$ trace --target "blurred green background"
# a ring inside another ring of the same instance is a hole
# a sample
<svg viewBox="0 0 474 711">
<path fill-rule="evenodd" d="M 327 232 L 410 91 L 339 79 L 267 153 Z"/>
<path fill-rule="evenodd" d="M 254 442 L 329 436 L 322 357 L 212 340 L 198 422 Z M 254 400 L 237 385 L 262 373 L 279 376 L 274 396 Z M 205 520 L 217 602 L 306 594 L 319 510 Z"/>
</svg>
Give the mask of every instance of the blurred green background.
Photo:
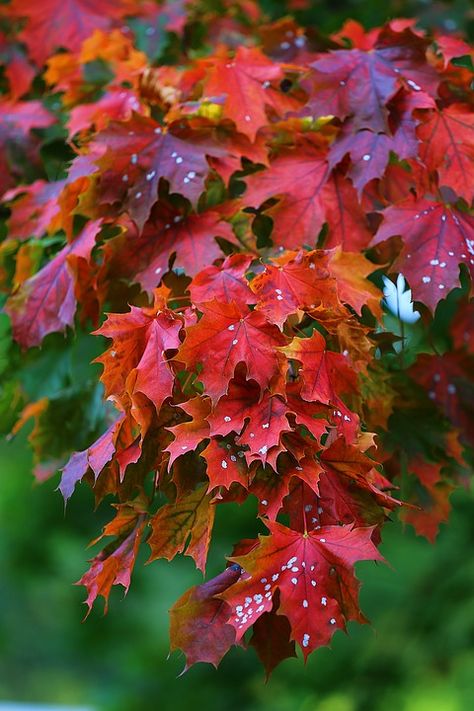
<svg viewBox="0 0 474 711">
<path fill-rule="evenodd" d="M 99 711 L 179 711 L 198 706 L 209 711 L 455 711 L 474 710 L 474 499 L 470 491 L 457 491 L 452 498 L 453 512 L 449 526 L 444 526 L 435 547 L 394 522 L 386 525 L 382 551 L 392 567 L 361 562 L 357 571 L 363 583 L 361 598 L 363 611 L 371 618 L 372 627 L 351 625 L 349 637 L 337 632 L 331 649 L 317 650 L 304 667 L 301 659 L 289 659 L 276 670 L 267 685 L 253 650 L 233 649 L 218 670 L 200 664 L 178 679 L 185 660 L 178 653 L 168 658 L 168 609 L 187 587 L 202 580 L 190 560 L 159 561 L 146 568 L 147 546 L 143 547 L 129 595 L 123 600 L 120 588 L 113 591 L 108 616 L 102 616 L 100 604 L 83 623 L 85 590 L 70 584 L 81 576 L 95 549 L 85 550 L 85 542 L 94 537 L 112 513 L 106 504 L 94 513 L 92 495 L 85 487 L 79 487 L 65 514 L 55 479 L 38 487 L 31 476 L 32 462 L 25 431 L 12 442 L 0 444 L 0 701 L 7 700 L 89 705 Z M 469 0 L 440 3 L 420 0 L 335 0 L 311 3 L 311 8 L 297 16 L 324 31 L 334 31 L 350 16 L 371 27 L 390 17 L 418 15 L 425 25 L 474 34 L 474 8 Z M 250 501 L 245 507 L 219 507 L 215 540 L 210 559 L 209 576 L 219 573 L 234 541 L 255 533 L 255 512 Z M 283 4 L 271 0 L 261 3 L 276 17 L 284 9 Z"/>
<path fill-rule="evenodd" d="M 430 29 L 434 28 L 454 33 L 461 32 L 472 39 L 474 35 L 474 0 L 308 0 L 306 10 L 290 10 L 301 24 L 314 27 L 323 33 L 330 33 L 338 30 L 348 18 L 357 20 L 366 28 L 382 25 L 385 21 L 398 17 L 416 17 L 420 25 Z M 291 0 L 284 2 L 280 0 L 260 0 L 260 4 L 274 19 L 285 13 L 287 7 L 292 5 Z M 293 0 L 293 7 L 297 6 L 299 0 Z"/>
<path fill-rule="evenodd" d="M 218 670 L 200 664 L 178 679 L 185 660 L 178 652 L 168 658 L 168 608 L 187 587 L 201 580 L 190 559 L 156 562 L 146 568 L 142 563 L 147 556 L 147 545 L 136 568 L 130 594 L 123 600 L 120 588 L 114 589 L 108 615 L 103 617 L 100 605 L 83 624 L 85 590 L 70 584 L 83 573 L 90 553 L 83 547 L 110 513 L 107 506 L 93 514 L 90 491 L 80 486 L 65 512 L 54 480 L 40 486 L 33 484 L 30 458 L 24 435 L 0 448 L 0 610 L 0 699 L 81 704 L 108 711 L 178 711 L 198 706 L 209 711 L 421 711 L 465 711 L 474 708 L 474 501 L 471 493 L 459 490 L 453 497 L 453 514 L 449 526 L 444 526 L 435 547 L 394 522 L 386 525 L 382 552 L 392 566 L 358 563 L 358 573 L 362 581 L 361 607 L 371 619 L 373 627 L 352 625 L 349 636 L 336 632 L 332 649 L 317 650 L 304 667 L 302 659 L 289 659 L 277 669 L 267 685 L 253 650 L 233 649 Z M 234 541 L 252 531 L 254 510 L 233 506 L 232 512 L 219 510 L 216 541 L 211 551 L 210 576 L 218 572 Z"/>
</svg>

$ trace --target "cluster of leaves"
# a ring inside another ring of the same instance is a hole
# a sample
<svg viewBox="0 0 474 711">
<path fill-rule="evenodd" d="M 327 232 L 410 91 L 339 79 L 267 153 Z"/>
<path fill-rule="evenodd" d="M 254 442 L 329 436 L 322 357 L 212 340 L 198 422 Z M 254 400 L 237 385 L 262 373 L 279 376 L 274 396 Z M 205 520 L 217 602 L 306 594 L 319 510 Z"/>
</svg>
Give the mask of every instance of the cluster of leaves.
<svg viewBox="0 0 474 711">
<path fill-rule="evenodd" d="M 243 644 L 247 631 L 268 672 L 299 645 L 305 657 L 351 620 L 366 621 L 358 606 L 357 560 L 380 560 L 381 527 L 395 509 L 421 534 L 433 539 L 449 512 L 449 493 L 466 478 L 472 444 L 473 302 L 469 300 L 474 261 L 474 136 L 472 51 L 459 37 L 424 34 L 412 21 L 398 20 L 368 32 L 352 21 L 328 39 L 298 25 L 290 16 L 269 24 L 254 0 L 155 2 L 60 0 L 14 0 L 0 9 L 2 189 L 6 229 L 0 251 L 6 341 L 10 322 L 14 343 L 1 354 L 5 379 L 0 402 L 3 428 L 16 432 L 30 419 L 38 480 L 62 470 L 60 489 L 66 502 L 80 480 L 91 485 L 97 502 L 114 497 L 116 513 L 99 538 L 112 537 L 79 582 L 87 587 L 89 609 L 100 594 L 107 601 L 113 584 L 128 589 L 138 549 L 146 537 L 152 560 L 186 554 L 204 573 L 217 505 L 254 500 L 268 535 L 238 542 L 222 574 L 186 592 L 171 610 L 171 646 L 185 651 L 188 665 L 202 660 L 216 664 L 233 644 Z M 105 401 L 83 364 L 106 340 L 109 344 L 98 358 Z M 49 369 L 39 386 L 31 383 Z"/>
</svg>

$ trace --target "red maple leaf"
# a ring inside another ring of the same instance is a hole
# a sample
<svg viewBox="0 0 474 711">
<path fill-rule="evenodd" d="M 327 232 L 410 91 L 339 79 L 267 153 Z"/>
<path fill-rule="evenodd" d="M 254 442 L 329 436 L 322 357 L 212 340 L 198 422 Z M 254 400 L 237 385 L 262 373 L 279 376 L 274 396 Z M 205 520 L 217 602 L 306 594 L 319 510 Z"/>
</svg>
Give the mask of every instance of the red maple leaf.
<svg viewBox="0 0 474 711">
<path fill-rule="evenodd" d="M 284 501 L 288 501 L 288 495 L 296 480 L 300 485 L 304 482 L 313 492 L 318 490 L 319 477 L 322 470 L 320 466 L 315 460 L 313 456 L 306 455 L 295 464 L 291 458 L 283 456 L 278 459 L 278 468 L 275 472 L 267 466 L 258 470 L 249 490 L 258 500 L 258 508 L 259 516 L 264 516 L 274 522 L 284 507 Z M 308 530 L 315 526 L 307 526 Z"/>
<path fill-rule="evenodd" d="M 328 266 L 330 275 L 336 279 L 338 295 L 341 301 L 350 305 L 360 315 L 364 305 L 368 306 L 374 315 L 380 317 L 382 313 L 381 304 L 381 294 L 378 288 L 367 278 L 374 270 L 374 264 L 361 254 L 349 253 L 336 248 L 330 256 Z"/>
<path fill-rule="evenodd" d="M 347 493 L 341 496 L 339 501 L 333 502 L 337 505 L 347 501 L 350 496 L 349 492 L 352 491 L 352 496 L 355 500 L 355 507 L 359 512 L 356 519 L 344 517 L 336 519 L 336 523 L 345 523 L 362 520 L 362 524 L 367 523 L 366 515 L 373 516 L 374 502 L 378 505 L 377 513 L 380 517 L 381 506 L 392 510 L 401 503 L 382 490 L 382 485 L 391 485 L 384 479 L 379 482 L 375 467 L 379 464 L 370 458 L 356 446 L 347 444 L 343 437 L 338 437 L 321 453 L 320 463 L 326 473 L 327 479 L 320 478 L 323 483 L 331 481 L 332 487 L 336 488 L 336 478 L 339 484 L 339 491 L 346 489 Z M 367 505 L 367 496 L 360 495 L 360 491 L 369 493 L 371 502 Z M 359 492 L 355 491 L 350 485 L 349 479 L 355 484 Z M 323 517 L 323 523 L 334 522 Z M 364 512 L 364 501 L 368 511 Z M 334 510 L 329 514 L 334 518 Z M 362 519 L 359 518 L 362 512 Z"/>
<path fill-rule="evenodd" d="M 0 32 L 0 60 L 4 68 L 4 73 L 9 82 L 9 96 L 11 100 L 16 102 L 21 97 L 29 91 L 33 80 L 36 74 L 36 70 L 28 60 L 20 46 L 11 42 Z"/>
<path fill-rule="evenodd" d="M 284 259 L 276 260 L 274 264 L 267 264 L 264 271 L 258 275 L 251 281 L 250 285 L 258 300 L 256 306 L 271 322 L 275 323 L 281 328 L 289 315 L 296 313 L 298 309 L 332 309 L 337 310 L 339 306 L 336 283 L 328 268 L 329 258 L 324 252 L 301 252 L 296 255 L 288 254 Z"/>
<path fill-rule="evenodd" d="M 106 153 L 97 161 L 102 173 L 101 182 L 101 200 L 105 203 L 121 202 L 141 231 L 150 214 L 151 210 L 158 199 L 158 186 L 161 178 L 167 179 L 171 191 L 180 193 L 195 205 L 204 188 L 204 184 L 210 168 L 206 159 L 207 155 L 226 155 L 226 150 L 208 140 L 193 140 L 191 136 L 185 139 L 166 130 L 153 119 L 134 114 L 131 120 L 122 123 L 114 122 L 95 136 L 92 147 Z"/>
<path fill-rule="evenodd" d="M 272 380 L 281 379 L 286 360 L 275 348 L 284 345 L 286 339 L 275 325 L 269 323 L 261 313 L 249 310 L 234 303 L 225 304 L 214 301 L 202 305 L 203 316 L 197 324 L 188 328 L 186 337 L 177 358 L 189 368 L 194 369 L 200 364 L 202 368 L 198 377 L 204 384 L 206 393 L 215 402 L 228 391 L 228 386 L 236 367 L 240 362 L 247 366 L 247 377 L 253 379 L 263 388 L 270 387 Z"/>
<path fill-rule="evenodd" d="M 267 460 L 267 453 L 277 447 L 281 450 L 280 443 L 281 435 L 291 430 L 286 414 L 289 410 L 288 405 L 277 395 L 271 396 L 267 394 L 261 400 L 248 408 L 244 416 L 249 419 L 248 424 L 241 436 L 236 440 L 237 444 L 245 446 L 248 450 L 245 455 L 249 464 L 253 461 L 258 460 L 265 464 Z"/>
<path fill-rule="evenodd" d="M 32 237 L 40 237 L 49 230 L 60 210 L 58 199 L 65 185 L 65 181 L 47 182 L 43 180 L 37 180 L 29 185 L 21 186 L 8 191 L 4 196 L 4 201 L 10 201 L 20 196 L 11 206 L 11 215 L 9 221 L 9 233 L 11 237 L 22 240 Z"/>
<path fill-rule="evenodd" d="M 235 254 L 226 258 L 220 266 L 209 266 L 201 270 L 194 278 L 189 289 L 193 303 L 198 304 L 211 300 L 215 300 L 226 303 L 233 301 L 239 304 L 248 304 L 255 303 L 255 298 L 245 278 L 246 273 L 253 259 L 251 255 L 241 254 Z"/>
<path fill-rule="evenodd" d="M 20 102 L 6 101 L 0 102 L 0 109 L 2 117 L 2 134 L 7 136 L 15 135 L 16 131 L 22 134 L 27 134 L 32 128 L 45 128 L 55 123 L 55 117 L 45 108 L 41 102 L 37 100 Z"/>
<path fill-rule="evenodd" d="M 440 111 L 433 111 L 428 120 L 421 125 L 418 130 L 418 137 L 423 141 L 419 151 L 421 159 L 429 170 L 438 172 L 440 186 L 447 186 L 451 188 L 470 205 L 474 194 L 474 120 L 471 107 L 460 105 L 453 105 Z"/>
<path fill-rule="evenodd" d="M 333 526 L 323 527 L 316 532 L 298 533 L 275 522 L 265 521 L 272 535 L 260 538 L 258 546 L 247 555 L 231 559 L 242 567 L 245 573 L 244 577 L 219 595 L 233 608 L 229 623 L 235 627 L 237 641 L 241 638 L 247 629 L 265 612 L 269 612 L 273 605 L 273 596 L 278 588 L 280 595 L 279 613 L 287 617 L 291 627 L 291 636 L 301 647 L 305 658 L 316 648 L 329 642 L 335 630 L 339 628 L 345 629 L 345 624 L 348 619 L 365 620 L 357 605 L 358 583 L 353 572 L 354 563 L 360 560 L 383 560 L 371 540 L 373 528 L 353 528 L 349 526 Z"/>
<path fill-rule="evenodd" d="M 211 435 L 220 435 L 225 436 L 233 431 L 239 434 L 243 430 L 248 411 L 260 400 L 260 389 L 257 383 L 252 380 L 247 380 L 238 373 L 238 377 L 233 378 L 229 384 L 227 394 L 220 398 L 212 412 L 207 418 L 211 428 Z"/>
<path fill-rule="evenodd" d="M 105 366 L 100 380 L 104 383 L 106 397 L 112 397 L 126 406 L 130 398 L 133 404 L 138 392 L 144 394 L 159 411 L 164 400 L 172 394 L 174 380 L 174 376 L 165 352 L 175 350 L 180 346 L 179 333 L 183 323 L 171 311 L 150 309 L 146 311 L 132 306 L 129 312 L 122 314 L 109 314 L 107 319 L 96 333 L 111 339 L 112 343 L 108 350 L 96 360 Z"/>
<path fill-rule="evenodd" d="M 419 141 L 416 130 L 420 120 L 413 115 L 414 109 L 432 109 L 435 105 L 433 98 L 421 91 L 417 93 L 401 92 L 397 95 L 397 100 L 393 104 L 390 129 L 385 132 L 375 132 L 368 130 L 355 130 L 353 121 L 347 121 L 338 137 L 331 147 L 329 153 L 329 166 L 334 166 L 341 162 L 347 154 L 351 157 L 351 166 L 347 174 L 351 179 L 360 197 L 364 188 L 371 180 L 382 178 L 389 164 L 390 154 L 395 152 L 400 160 L 406 160 L 417 156 L 419 149 Z"/>
<path fill-rule="evenodd" d="M 208 491 L 212 491 L 218 487 L 223 487 L 227 490 L 235 482 L 246 488 L 248 487 L 248 468 L 244 458 L 244 451 L 231 442 L 221 439 L 212 438 L 207 447 L 201 452 L 201 456 L 206 460 L 207 466 L 207 474 L 209 481 Z"/>
<path fill-rule="evenodd" d="M 16 239 L 23 240 L 33 237 L 41 237 L 46 233 L 53 233 L 62 228 L 68 237 L 72 239 L 74 215 L 70 212 L 76 205 L 77 195 L 88 182 L 88 177 L 98 170 L 89 157 L 80 155 L 74 160 L 70 168 L 67 178 L 62 180 L 49 182 L 42 180 L 37 180 L 28 185 L 22 185 L 7 191 L 3 197 L 4 201 L 14 201 L 10 206 L 11 215 L 8 221 L 9 235 Z"/>
<path fill-rule="evenodd" d="M 311 77 L 311 95 L 305 111 L 319 115 L 334 115 L 342 119 L 352 116 L 354 129 L 369 129 L 375 133 L 390 133 L 388 104 L 403 85 L 416 92 L 422 89 L 435 96 L 439 80 L 434 70 L 426 62 L 426 54 L 427 40 L 416 35 L 409 28 L 397 33 L 386 27 L 377 40 L 374 48 L 367 52 L 357 49 L 333 51 L 310 65 L 314 71 Z"/>
<path fill-rule="evenodd" d="M 275 105 L 278 94 L 270 85 L 271 81 L 282 77 L 283 73 L 279 65 L 266 58 L 257 48 L 249 48 L 241 45 L 233 58 L 228 58 L 227 53 L 207 61 L 209 68 L 204 83 L 203 90 L 206 98 L 225 96 L 224 115 L 234 121 L 238 131 L 247 135 L 253 142 L 259 129 L 267 124 L 266 106 Z"/>
<path fill-rule="evenodd" d="M 46 335 L 55 331 L 63 331 L 68 326 L 72 326 L 77 305 L 74 289 L 74 280 L 71 268 L 72 261 L 79 259 L 88 260 L 95 243 L 95 239 L 101 228 L 101 219 L 88 223 L 81 233 L 38 272 L 22 284 L 17 292 L 8 299 L 5 308 L 11 319 L 14 337 L 23 348 L 38 346 Z"/>
<path fill-rule="evenodd" d="M 100 0 L 92 2 L 88 0 L 42 0 L 41 4 L 31 0 L 13 0 L 9 10 L 11 16 L 18 18 L 26 18 L 27 22 L 19 37 L 27 45 L 30 55 L 38 65 L 42 65 L 48 57 L 61 47 L 74 51 L 79 50 L 83 41 L 89 37 L 96 29 L 108 29 L 113 23 L 121 18 L 132 6 L 125 0 Z"/>
<path fill-rule="evenodd" d="M 231 625 L 227 624 L 229 609 L 225 602 L 215 597 L 240 578 L 241 568 L 236 565 L 231 565 L 224 572 L 200 585 L 192 587 L 181 596 L 170 610 L 170 624 L 171 650 L 180 649 L 186 654 L 186 663 L 185 670 L 190 666 L 198 662 L 205 662 L 212 663 L 216 667 L 235 641 L 235 632 Z"/>
<path fill-rule="evenodd" d="M 349 180 L 337 172 L 332 174 L 325 153 L 309 143 L 276 157 L 267 169 L 245 178 L 248 187 L 242 201 L 247 206 L 259 207 L 269 198 L 279 198 L 278 203 L 265 211 L 274 221 L 272 237 L 275 244 L 291 249 L 300 249 L 302 244 L 316 245 L 319 233 L 324 223 L 328 223 L 329 231 L 327 242 L 329 246 L 341 244 L 350 251 L 354 251 L 360 246 L 366 246 L 370 240 L 369 234 L 364 214 L 357 199 L 357 195 Z"/>
<path fill-rule="evenodd" d="M 301 362 L 303 383 L 301 390 L 301 397 L 309 402 L 314 401 L 331 405 L 336 408 L 334 412 L 340 426 L 349 439 L 353 439 L 358 425 L 358 417 L 344 404 L 340 395 L 357 392 L 357 377 L 355 372 L 349 364 L 345 356 L 327 350 L 325 339 L 316 329 L 310 338 L 296 338 L 286 347 L 282 349 L 288 357 Z"/>
<path fill-rule="evenodd" d="M 288 621 L 284 616 L 272 612 L 264 613 L 255 623 L 253 627 L 253 634 L 249 644 L 254 647 L 260 660 L 264 666 L 268 678 L 273 669 L 283 660 L 290 657 L 296 657 L 295 643 L 290 640 L 291 632 L 291 628 Z M 292 5 L 301 4 L 303 0 L 293 0 Z"/>
<path fill-rule="evenodd" d="M 326 220 L 329 226 L 329 231 L 324 244 L 325 248 L 340 246 L 345 252 L 356 252 L 367 247 L 371 239 L 371 234 L 368 227 L 366 215 L 360 204 L 356 191 L 351 182 L 337 170 L 333 170 L 325 192 L 325 200 Z"/>
<path fill-rule="evenodd" d="M 439 532 L 440 524 L 447 521 L 451 508 L 449 497 L 455 487 L 442 480 L 441 472 L 442 463 L 438 463 L 426 461 L 419 457 L 414 457 L 407 464 L 408 472 L 416 476 L 420 485 L 415 495 L 415 501 L 419 506 L 403 509 L 401 517 L 404 522 L 413 526 L 417 534 L 426 538 L 433 544 Z"/>
<path fill-rule="evenodd" d="M 274 221 L 272 236 L 274 243 L 291 249 L 300 248 L 303 243 L 315 246 L 320 230 L 324 223 L 326 214 L 325 200 L 327 195 L 324 189 L 329 177 L 329 168 L 323 153 L 309 145 L 276 158 L 266 170 L 254 174 L 246 178 L 247 190 L 243 199 L 246 206 L 258 207 L 270 198 L 280 198 L 279 204 L 267 211 Z"/>
<path fill-rule="evenodd" d="M 181 423 L 175 426 L 167 428 L 174 436 L 175 439 L 168 446 L 165 451 L 170 452 L 170 457 L 168 467 L 171 467 L 175 460 L 179 457 L 191 451 L 195 450 L 204 439 L 209 438 L 209 424 L 206 419 L 209 414 L 211 405 L 209 400 L 198 397 L 195 397 L 188 401 L 178 405 L 192 419 L 188 422 Z"/>
<path fill-rule="evenodd" d="M 168 270 L 171 262 L 175 270 L 182 269 L 186 274 L 193 276 L 202 270 L 206 265 L 222 256 L 222 251 L 215 238 L 219 237 L 234 244 L 236 240 L 230 224 L 222 220 L 218 212 L 210 211 L 194 214 L 183 214 L 166 203 L 159 203 L 154 210 L 151 219 L 146 223 L 141 235 L 133 224 L 129 225 L 126 233 L 118 236 L 108 248 L 113 251 L 114 261 L 107 259 L 111 274 L 122 273 L 135 282 L 139 283 L 144 290 L 151 294 Z"/>
<path fill-rule="evenodd" d="M 110 462 L 116 451 L 116 444 L 124 419 L 124 415 L 122 415 L 89 447 L 85 450 L 73 454 L 63 468 L 59 488 L 66 503 L 72 494 L 77 483 L 82 480 L 88 470 L 91 469 L 96 480 L 103 469 Z"/>
<path fill-rule="evenodd" d="M 0 127 L 0 195 L 17 182 L 13 180 L 13 176 L 21 176 L 23 172 L 22 159 L 38 165 L 38 157 L 37 153 L 39 142 L 30 132 L 33 128 L 45 128 L 55 123 L 55 117 L 45 109 L 41 102 L 36 100 L 31 101 L 17 102 L 10 100 L 2 100 L 0 104 L 0 113 L 2 120 Z"/>
<path fill-rule="evenodd" d="M 301 383 L 289 383 L 287 386 L 287 401 L 291 412 L 295 417 L 296 424 L 304 426 L 313 436 L 318 442 L 322 435 L 326 433 L 326 428 L 330 427 L 327 419 L 331 412 L 331 408 L 314 402 L 309 402 L 301 397 Z"/>
<path fill-rule="evenodd" d="M 119 534 L 116 540 L 112 545 L 105 548 L 91 561 L 91 567 L 76 584 L 86 586 L 88 594 L 86 601 L 90 612 L 95 600 L 100 595 L 105 599 L 105 612 L 107 611 L 109 594 L 113 585 L 122 585 L 125 589 L 125 595 L 130 587 L 131 577 L 147 518 L 145 514 L 140 512 L 140 507 L 135 508 L 124 503 L 119 510 L 115 521 L 105 527 L 102 535 L 92 543 L 95 543 L 104 536 Z"/>
<path fill-rule="evenodd" d="M 133 111 L 140 113 L 140 104 L 135 92 L 118 87 L 109 89 L 97 102 L 80 104 L 72 109 L 66 125 L 68 129 L 70 140 L 74 137 L 76 133 L 87 130 L 94 126 L 96 130 L 102 130 L 112 121 L 127 121 L 131 119 Z"/>
<path fill-rule="evenodd" d="M 377 244 L 394 235 L 401 235 L 404 243 L 403 249 L 393 266 L 395 270 L 402 272 L 407 279 L 413 292 L 414 298 L 434 309 L 439 301 L 446 296 L 449 291 L 459 285 L 459 262 L 465 262 L 474 277 L 474 217 L 451 206 L 423 198 L 417 199 L 411 197 L 402 202 L 387 208 L 384 212 L 384 221 L 373 239 L 373 244 Z"/>
</svg>

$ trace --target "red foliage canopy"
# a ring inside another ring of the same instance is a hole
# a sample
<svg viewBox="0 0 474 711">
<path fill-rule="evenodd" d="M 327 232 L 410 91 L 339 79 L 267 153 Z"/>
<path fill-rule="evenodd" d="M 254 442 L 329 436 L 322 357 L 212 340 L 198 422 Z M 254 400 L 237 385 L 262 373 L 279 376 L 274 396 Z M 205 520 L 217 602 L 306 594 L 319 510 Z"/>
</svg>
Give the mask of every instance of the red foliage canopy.
<svg viewBox="0 0 474 711">
<path fill-rule="evenodd" d="M 466 474 L 465 452 L 474 442 L 467 384 L 473 369 L 471 282 L 474 275 L 472 52 L 460 38 L 428 35 L 409 22 L 395 21 L 367 33 L 354 22 L 332 37 L 329 52 L 294 23 L 267 25 L 256 2 L 221 2 L 228 14 L 221 16 L 206 0 L 160 4 L 122 0 L 14 0 L 1 11 L 10 26 L 0 40 L 0 59 L 4 64 L 0 168 L 3 201 L 9 211 L 1 253 L 1 276 L 13 337 L 22 349 L 59 347 L 51 333 L 69 331 L 65 349 L 85 332 L 110 342 L 98 359 L 107 407 L 101 410 L 102 429 L 62 440 L 55 453 L 46 451 L 57 398 L 48 395 L 26 404 L 13 431 L 33 416 L 37 421 L 31 437 L 43 479 L 62 468 L 60 490 L 67 501 L 80 481 L 90 484 L 98 501 L 114 494 L 117 512 L 101 535 L 113 537 L 79 582 L 87 587 L 89 609 L 100 594 L 107 601 L 114 584 L 128 589 L 139 546 L 146 535 L 153 559 L 188 555 L 205 571 L 216 506 L 254 499 L 268 535 L 238 543 L 221 575 L 186 592 L 171 609 L 171 646 L 185 651 L 188 666 L 199 661 L 215 663 L 253 627 L 251 641 L 268 671 L 300 647 L 305 658 L 351 620 L 366 621 L 358 603 L 357 560 L 383 560 L 378 550 L 383 523 L 402 503 L 390 494 L 400 476 L 410 477 L 412 497 L 402 516 L 431 540 L 449 512 L 448 494 Z M 46 161 L 48 142 L 62 140 L 67 160 L 54 172 Z M 192 34 L 198 24 L 207 36 L 207 53 L 195 59 Z M 174 34 L 175 65 L 160 61 L 166 30 Z M 419 422 L 431 422 L 435 436 L 428 441 L 419 433 Z"/>
</svg>

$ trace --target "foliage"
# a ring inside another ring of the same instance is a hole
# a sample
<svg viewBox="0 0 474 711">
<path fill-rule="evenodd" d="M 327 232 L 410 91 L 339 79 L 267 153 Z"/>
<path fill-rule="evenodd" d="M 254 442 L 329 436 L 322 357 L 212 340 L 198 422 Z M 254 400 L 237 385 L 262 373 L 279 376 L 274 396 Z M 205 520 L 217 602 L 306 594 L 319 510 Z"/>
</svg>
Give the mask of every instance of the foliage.
<svg viewBox="0 0 474 711">
<path fill-rule="evenodd" d="M 15 0 L 2 8 L 4 202 L 6 231 L 1 247 L 2 283 L 13 342 L 3 355 L 2 427 L 14 434 L 31 418 L 36 477 L 43 481 L 62 469 L 59 487 L 67 503 L 79 481 L 89 484 L 97 502 L 113 497 L 116 512 L 99 537 L 112 537 L 79 582 L 87 587 L 89 608 L 119 583 L 127 592 L 141 541 L 147 537 L 152 560 L 185 553 L 205 572 L 216 507 L 253 500 L 265 534 L 236 543 L 226 571 L 183 594 L 171 611 L 171 646 L 185 651 L 188 665 L 203 660 L 217 665 L 230 646 L 243 643 L 247 631 L 268 673 L 298 645 L 305 657 L 351 620 L 363 622 L 354 567 L 358 560 L 380 560 L 381 528 L 394 510 L 430 540 L 449 515 L 449 493 L 467 477 L 472 449 L 472 274 L 474 265 L 472 51 L 459 36 L 424 33 L 410 20 L 396 20 L 367 32 L 353 21 L 328 38 L 303 29 L 289 16 L 270 23 L 255 2 L 130 3 L 125 0 L 101 0 L 93 10 L 85 0 L 37 5 L 28 0 Z M 102 393 L 97 370 L 86 367 L 92 357 L 101 367 Z"/>
</svg>

